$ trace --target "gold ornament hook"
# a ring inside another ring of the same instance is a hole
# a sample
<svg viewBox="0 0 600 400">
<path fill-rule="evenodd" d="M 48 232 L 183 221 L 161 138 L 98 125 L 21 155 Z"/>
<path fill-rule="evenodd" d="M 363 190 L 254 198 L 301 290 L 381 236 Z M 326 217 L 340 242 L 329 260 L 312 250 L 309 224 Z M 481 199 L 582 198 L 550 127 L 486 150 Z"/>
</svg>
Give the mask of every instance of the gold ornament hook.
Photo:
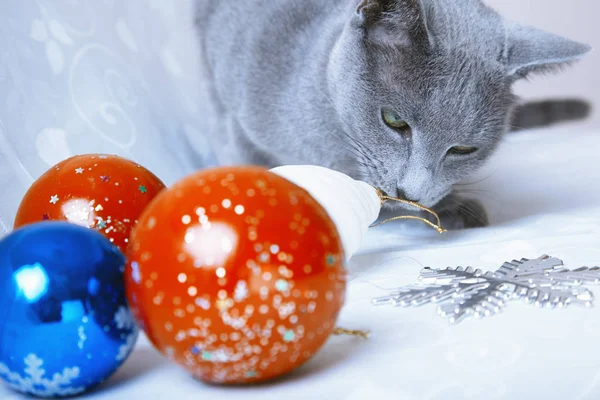
<svg viewBox="0 0 600 400">
<path fill-rule="evenodd" d="M 382 206 L 388 201 L 396 202 L 411 206 L 426 212 L 434 216 L 437 222 L 437 225 L 428 220 L 427 219 L 415 216 L 400 216 L 387 219 L 379 223 L 372 225 L 372 227 L 377 227 L 394 221 L 401 220 L 416 220 L 420 221 L 437 230 L 441 234 L 448 231 L 442 227 L 441 221 L 439 216 L 436 212 L 429 208 L 418 203 L 402 199 L 389 196 L 384 192 L 380 189 L 374 187 L 380 200 Z"/>
<path fill-rule="evenodd" d="M 369 331 L 357 330 L 351 330 L 339 327 L 333 331 L 333 335 L 338 336 L 350 336 L 357 337 L 363 339 L 367 339 L 371 336 Z"/>
</svg>

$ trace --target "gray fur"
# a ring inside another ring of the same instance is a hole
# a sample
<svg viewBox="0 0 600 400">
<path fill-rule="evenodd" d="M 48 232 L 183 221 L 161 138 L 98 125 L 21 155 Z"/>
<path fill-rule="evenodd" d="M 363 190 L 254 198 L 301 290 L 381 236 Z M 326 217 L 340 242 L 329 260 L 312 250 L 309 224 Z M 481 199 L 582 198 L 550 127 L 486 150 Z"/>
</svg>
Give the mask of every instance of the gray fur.
<svg viewBox="0 0 600 400">
<path fill-rule="evenodd" d="M 560 123 L 571 121 L 577 121 L 586 119 L 592 113 L 592 105 L 587 101 L 579 99 L 549 99 L 551 100 L 533 101 L 518 105 L 514 113 L 511 124 L 511 130 L 516 131 L 551 126 Z"/>
<path fill-rule="evenodd" d="M 208 135 L 222 164 L 257 164 L 269 166 L 288 164 L 316 164 L 340 170 L 386 191 L 432 206 L 450 194 L 453 185 L 479 168 L 495 149 L 501 137 L 508 129 L 516 100 L 510 89 L 514 82 L 532 73 L 551 70 L 581 58 L 591 48 L 554 35 L 506 21 L 479 0 L 283 0 L 198 0 L 197 21 L 201 45 L 206 104 L 201 107 Z M 390 107 L 412 126 L 412 135 L 402 135 L 386 126 L 381 117 L 381 107 Z M 447 155 L 448 148 L 458 145 L 480 148 L 475 154 L 463 156 Z"/>
</svg>

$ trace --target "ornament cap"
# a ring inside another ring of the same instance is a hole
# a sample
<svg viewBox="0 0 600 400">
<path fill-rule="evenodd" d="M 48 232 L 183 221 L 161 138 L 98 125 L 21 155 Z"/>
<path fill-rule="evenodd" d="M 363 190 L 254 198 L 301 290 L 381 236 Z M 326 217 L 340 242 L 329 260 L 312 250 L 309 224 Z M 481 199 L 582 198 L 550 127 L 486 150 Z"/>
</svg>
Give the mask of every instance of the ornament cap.
<svg viewBox="0 0 600 400">
<path fill-rule="evenodd" d="M 378 218 L 382 204 L 382 198 L 379 191 L 365 182 L 355 180 L 344 174 L 324 167 L 304 165 L 300 166 L 285 166 L 272 169 L 271 171 L 308 191 L 312 197 L 324 207 L 336 225 L 344 247 L 346 258 L 351 258 L 361 247 L 363 239 L 369 228 Z"/>
</svg>

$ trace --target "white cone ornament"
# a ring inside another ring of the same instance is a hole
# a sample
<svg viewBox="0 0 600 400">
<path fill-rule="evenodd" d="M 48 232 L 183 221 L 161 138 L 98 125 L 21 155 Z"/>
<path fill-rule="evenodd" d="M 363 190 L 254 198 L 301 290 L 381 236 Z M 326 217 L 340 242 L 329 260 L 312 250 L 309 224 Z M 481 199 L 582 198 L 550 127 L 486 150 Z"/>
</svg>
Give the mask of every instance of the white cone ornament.
<svg viewBox="0 0 600 400">
<path fill-rule="evenodd" d="M 348 260 L 361 248 L 365 236 L 369 228 L 377 219 L 381 209 L 382 201 L 376 189 L 365 182 L 355 180 L 344 174 L 327 168 L 315 166 L 285 166 L 272 169 L 270 171 L 305 189 L 313 198 L 323 206 L 337 227 Z"/>
</svg>

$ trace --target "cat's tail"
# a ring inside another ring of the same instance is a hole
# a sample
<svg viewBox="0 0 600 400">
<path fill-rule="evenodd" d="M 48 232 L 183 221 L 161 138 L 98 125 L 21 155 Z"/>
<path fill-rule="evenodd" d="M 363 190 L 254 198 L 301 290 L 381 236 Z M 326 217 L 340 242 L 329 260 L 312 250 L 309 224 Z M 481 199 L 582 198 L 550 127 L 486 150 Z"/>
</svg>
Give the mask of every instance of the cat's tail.
<svg viewBox="0 0 600 400">
<path fill-rule="evenodd" d="M 552 100 L 548 100 L 523 103 L 517 107 L 511 123 L 511 131 L 517 131 L 545 127 L 564 122 L 570 122 L 584 120 L 591 114 L 592 108 L 591 104 L 585 100 L 575 99 L 556 99 Z"/>
</svg>

